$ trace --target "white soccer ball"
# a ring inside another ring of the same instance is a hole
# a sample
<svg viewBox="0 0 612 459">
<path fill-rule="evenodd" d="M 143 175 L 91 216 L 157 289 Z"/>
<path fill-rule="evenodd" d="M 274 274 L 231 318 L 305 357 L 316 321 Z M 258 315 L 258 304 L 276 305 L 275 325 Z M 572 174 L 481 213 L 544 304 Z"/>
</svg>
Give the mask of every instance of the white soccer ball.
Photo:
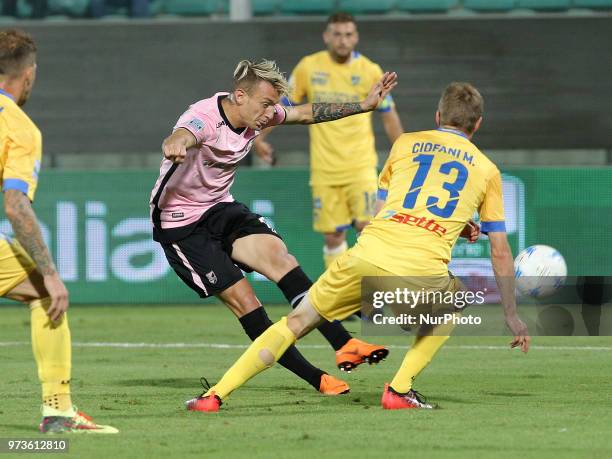
<svg viewBox="0 0 612 459">
<path fill-rule="evenodd" d="M 556 291 L 564 284 L 567 274 L 567 267 L 564 258 L 557 250 L 552 247 L 544 245 L 534 245 L 523 250 L 516 258 L 514 263 L 516 286 L 520 293 L 526 295 L 536 298 L 540 298 L 548 296 L 552 294 Z"/>
</svg>

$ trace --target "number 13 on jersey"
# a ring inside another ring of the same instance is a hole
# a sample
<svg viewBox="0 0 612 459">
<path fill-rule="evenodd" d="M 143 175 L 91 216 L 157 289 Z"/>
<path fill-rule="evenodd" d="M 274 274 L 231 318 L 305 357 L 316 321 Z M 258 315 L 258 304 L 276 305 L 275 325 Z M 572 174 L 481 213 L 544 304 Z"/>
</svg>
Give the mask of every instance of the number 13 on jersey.
<svg viewBox="0 0 612 459">
<path fill-rule="evenodd" d="M 468 170 L 460 161 L 450 161 L 442 164 L 437 172 L 450 176 L 453 171 L 457 171 L 457 175 L 454 181 L 444 182 L 441 187 L 448 192 L 449 196 L 446 204 L 443 208 L 437 205 L 441 197 L 435 196 L 428 196 L 426 203 L 426 208 L 432 214 L 442 218 L 447 218 L 451 216 L 455 210 L 458 202 L 461 190 L 463 190 L 468 177 Z M 403 202 L 403 207 L 407 209 L 413 209 L 415 204 L 430 171 L 434 155 L 421 154 L 413 158 L 413 161 L 419 163 L 419 166 Z"/>
</svg>

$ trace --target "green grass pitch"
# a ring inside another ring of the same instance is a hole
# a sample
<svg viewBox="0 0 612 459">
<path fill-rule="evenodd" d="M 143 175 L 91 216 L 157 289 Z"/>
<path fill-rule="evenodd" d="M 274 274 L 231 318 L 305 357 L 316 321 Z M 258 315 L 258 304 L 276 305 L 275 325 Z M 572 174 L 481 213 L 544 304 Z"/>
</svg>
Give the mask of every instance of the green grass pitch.
<svg viewBox="0 0 612 459">
<path fill-rule="evenodd" d="M 335 369 L 333 352 L 316 332 L 303 339 L 303 354 L 334 375 L 344 376 L 352 388 L 350 395 L 326 398 L 279 366 L 261 374 L 231 396 L 218 414 L 186 412 L 183 401 L 200 393 L 199 376 L 216 381 L 241 352 L 246 340 L 236 319 L 220 305 L 162 306 L 73 306 L 69 315 L 73 341 L 73 399 L 78 406 L 99 422 L 114 425 L 122 432 L 117 436 L 70 436 L 70 453 L 59 457 L 100 458 L 186 458 L 190 457 L 259 458 L 313 457 L 328 458 L 396 457 L 451 458 L 478 457 L 597 458 L 612 457 L 612 338 L 535 338 L 528 356 L 505 348 L 508 337 L 451 338 L 418 380 L 415 388 L 441 407 L 433 411 L 383 411 L 379 405 L 382 385 L 390 380 L 401 362 L 411 339 L 404 337 L 367 338 L 372 342 L 392 345 L 390 357 L 378 366 L 362 366 L 347 376 Z M 25 307 L 2 305 L 0 309 L 0 438 L 37 438 L 40 392 L 29 341 L 29 316 Z M 273 320 L 287 312 L 285 306 L 267 308 Z M 145 343 L 140 347 L 112 347 L 93 343 Z M 348 322 L 347 327 L 358 334 L 360 322 Z M 186 343 L 184 347 L 158 346 L 171 343 Z"/>
</svg>

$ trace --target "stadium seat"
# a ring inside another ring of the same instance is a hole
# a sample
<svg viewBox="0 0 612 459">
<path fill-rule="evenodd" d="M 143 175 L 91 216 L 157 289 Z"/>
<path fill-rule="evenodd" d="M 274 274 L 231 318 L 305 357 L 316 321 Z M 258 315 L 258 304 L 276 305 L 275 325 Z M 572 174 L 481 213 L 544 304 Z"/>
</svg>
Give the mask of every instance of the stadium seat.
<svg viewBox="0 0 612 459">
<path fill-rule="evenodd" d="M 171 14 L 190 16 L 205 16 L 221 12 L 222 8 L 221 1 L 217 0 L 166 0 L 165 2 L 164 9 L 166 13 Z"/>
<path fill-rule="evenodd" d="M 515 5 L 515 0 L 464 0 L 463 4 L 466 9 L 477 11 L 509 11 L 513 9 Z"/>
<path fill-rule="evenodd" d="M 252 10 L 254 15 L 272 15 L 276 13 L 278 8 L 278 0 L 252 0 L 251 5 L 252 3 Z"/>
<path fill-rule="evenodd" d="M 17 5 L 17 12 L 16 17 L 21 18 L 29 18 L 32 12 L 32 8 L 30 4 L 25 0 L 18 0 Z"/>
<path fill-rule="evenodd" d="M 306 1 L 302 0 L 283 0 L 281 3 L 281 12 L 287 14 L 328 14 L 335 9 L 335 0 L 310 0 Z"/>
<path fill-rule="evenodd" d="M 452 8 L 456 7 L 458 3 L 458 0 L 397 0 L 397 6 L 401 11 L 418 12 L 445 12 Z"/>
<path fill-rule="evenodd" d="M 48 0 L 48 15 L 68 15 L 74 17 L 81 17 L 85 16 L 88 10 L 89 4 L 89 0 Z"/>
<path fill-rule="evenodd" d="M 164 4 L 163 0 L 151 0 L 149 4 L 149 7 L 150 15 L 154 17 L 163 12 Z"/>
<path fill-rule="evenodd" d="M 57 15 L 53 14 L 55 15 L 49 15 L 43 18 L 44 21 L 53 23 L 54 22 L 65 22 L 70 20 L 71 18 L 70 16 L 62 15 Z"/>
<path fill-rule="evenodd" d="M 577 8 L 582 8 L 603 9 L 612 9 L 612 0 L 573 0 L 573 6 Z"/>
<path fill-rule="evenodd" d="M 362 13 L 370 14 L 381 13 L 386 13 L 393 9 L 395 0 L 340 0 L 338 6 L 339 10 L 357 14 Z"/>
<path fill-rule="evenodd" d="M 537 10 L 565 10 L 570 8 L 570 0 L 517 0 L 517 7 L 521 8 L 525 8 Z"/>
</svg>

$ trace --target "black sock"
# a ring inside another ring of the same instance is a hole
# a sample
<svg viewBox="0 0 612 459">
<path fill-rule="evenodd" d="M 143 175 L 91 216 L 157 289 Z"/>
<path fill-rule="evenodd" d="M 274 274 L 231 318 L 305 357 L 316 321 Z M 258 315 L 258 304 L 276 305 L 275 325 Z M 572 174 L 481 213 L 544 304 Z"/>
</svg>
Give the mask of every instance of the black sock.
<svg viewBox="0 0 612 459">
<path fill-rule="evenodd" d="M 293 308 L 296 307 L 312 285 L 311 281 L 299 265 L 286 274 L 277 284 L 280 289 Z M 332 346 L 337 351 L 352 338 L 347 330 L 337 321 L 333 322 L 326 322 L 318 327 L 319 331 Z"/>
<path fill-rule="evenodd" d="M 317 390 L 319 390 L 321 377 L 325 372 L 315 367 L 303 357 L 296 347 L 292 345 L 285 352 L 277 362 L 307 382 Z M 239 320 L 244 330 L 251 340 L 255 340 L 259 336 L 268 328 L 273 324 L 262 306 L 242 316 Z"/>
</svg>

